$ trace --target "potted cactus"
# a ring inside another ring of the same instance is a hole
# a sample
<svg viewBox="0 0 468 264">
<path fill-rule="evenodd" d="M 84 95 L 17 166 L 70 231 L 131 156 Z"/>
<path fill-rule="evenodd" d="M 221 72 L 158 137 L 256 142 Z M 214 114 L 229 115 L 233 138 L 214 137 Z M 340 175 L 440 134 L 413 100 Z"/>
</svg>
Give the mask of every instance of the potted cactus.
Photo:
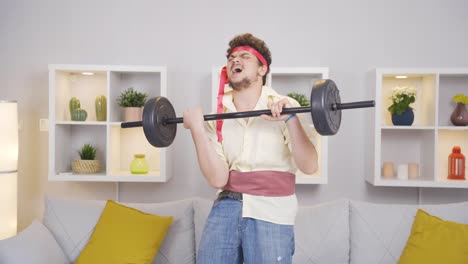
<svg viewBox="0 0 468 264">
<path fill-rule="evenodd" d="M 119 106 L 124 107 L 125 115 L 125 122 L 137 121 L 141 121 L 142 117 L 142 108 L 145 104 L 148 96 L 146 93 L 139 92 L 130 87 L 121 93 L 119 97 L 117 98 L 117 102 Z"/>
<path fill-rule="evenodd" d="M 72 165 L 72 169 L 74 173 L 81 174 L 89 174 L 98 172 L 100 169 L 100 164 L 99 160 L 96 160 L 96 147 L 90 144 L 84 144 L 78 152 L 80 159 L 74 160 Z"/>
<path fill-rule="evenodd" d="M 83 109 L 81 109 L 80 101 L 78 98 L 74 97 L 69 101 L 69 108 L 72 122 L 73 121 L 85 121 L 87 117 L 87 112 Z"/>
<path fill-rule="evenodd" d="M 106 121 L 107 119 L 107 100 L 105 96 L 103 95 L 98 95 L 95 100 L 95 104 L 96 120 L 99 121 Z"/>
</svg>

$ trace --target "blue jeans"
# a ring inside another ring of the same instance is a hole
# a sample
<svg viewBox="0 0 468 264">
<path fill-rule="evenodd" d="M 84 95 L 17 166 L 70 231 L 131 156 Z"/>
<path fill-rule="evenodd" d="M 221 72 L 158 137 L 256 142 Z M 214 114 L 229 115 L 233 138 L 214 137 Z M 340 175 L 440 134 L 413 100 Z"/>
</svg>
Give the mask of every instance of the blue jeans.
<svg viewBox="0 0 468 264">
<path fill-rule="evenodd" d="M 197 256 L 196 264 L 272 264 L 276 263 L 287 264 L 291 264 L 294 251 L 294 225 L 281 225 L 250 218 L 242 218 L 242 201 L 236 200 L 229 198 L 225 198 L 220 201 L 215 203 L 212 208 L 204 228 Z"/>
</svg>

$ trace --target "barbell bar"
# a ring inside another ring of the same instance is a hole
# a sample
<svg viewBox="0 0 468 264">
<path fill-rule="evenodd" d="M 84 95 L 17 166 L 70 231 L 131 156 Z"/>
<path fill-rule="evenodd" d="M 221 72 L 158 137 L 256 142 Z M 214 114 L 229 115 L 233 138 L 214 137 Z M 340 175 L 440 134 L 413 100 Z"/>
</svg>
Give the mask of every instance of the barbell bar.
<svg viewBox="0 0 468 264">
<path fill-rule="evenodd" d="M 285 114 L 302 113 L 311 113 L 314 126 L 318 133 L 325 136 L 334 135 L 338 132 L 341 122 L 341 110 L 374 107 L 375 103 L 373 100 L 347 103 L 341 103 L 339 92 L 335 83 L 329 79 L 315 81 L 311 91 L 310 102 L 310 107 L 303 107 L 283 108 L 281 115 Z M 145 136 L 151 145 L 159 148 L 169 146 L 173 141 L 175 137 L 177 129 L 177 124 L 183 123 L 183 117 L 176 117 L 175 111 L 169 100 L 165 97 L 159 96 L 148 100 L 144 107 L 142 121 L 132 122 L 125 122 L 121 124 L 121 128 L 143 127 Z M 271 115 L 271 109 L 259 110 L 240 112 L 235 112 L 204 115 L 204 120 L 207 121 L 225 119 L 231 119 L 253 117 L 263 115 Z"/>
</svg>

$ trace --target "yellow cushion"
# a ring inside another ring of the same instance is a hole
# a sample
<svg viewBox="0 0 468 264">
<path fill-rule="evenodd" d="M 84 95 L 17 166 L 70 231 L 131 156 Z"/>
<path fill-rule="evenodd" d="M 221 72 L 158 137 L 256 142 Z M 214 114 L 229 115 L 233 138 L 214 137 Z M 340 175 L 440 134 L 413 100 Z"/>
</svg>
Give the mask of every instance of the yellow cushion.
<svg viewBox="0 0 468 264">
<path fill-rule="evenodd" d="M 88 243 L 83 250 L 77 259 L 76 264 L 113 263 L 111 264 L 128 263 L 136 264 L 145 263 L 152 263 L 174 217 L 163 217 L 149 214 L 130 208 L 109 200 L 106 205 Z"/>
<path fill-rule="evenodd" d="M 399 260 L 398 264 L 417 264 L 421 263 L 428 264 L 439 264 L 443 263 L 458 264 L 464 264 L 468 263 L 468 225 L 449 221 L 445 221 L 437 217 L 431 215 L 424 211 L 419 209 L 414 220 L 410 236 Z"/>
</svg>

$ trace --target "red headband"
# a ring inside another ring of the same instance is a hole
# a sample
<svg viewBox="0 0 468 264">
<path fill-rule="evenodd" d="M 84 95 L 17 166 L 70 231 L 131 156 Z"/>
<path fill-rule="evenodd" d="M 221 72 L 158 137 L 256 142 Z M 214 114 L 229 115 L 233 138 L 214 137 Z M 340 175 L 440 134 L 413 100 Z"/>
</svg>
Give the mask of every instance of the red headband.
<svg viewBox="0 0 468 264">
<path fill-rule="evenodd" d="M 223 111 L 223 106 L 222 99 L 224 95 L 224 87 L 226 83 L 228 83 L 227 73 L 227 69 L 226 66 L 222 68 L 221 72 L 220 81 L 217 99 L 217 113 L 222 113 Z M 229 55 L 237 51 L 246 51 L 251 53 L 255 55 L 260 62 L 267 67 L 267 73 L 268 71 L 268 65 L 266 60 L 258 51 L 253 48 L 249 46 L 239 46 L 235 48 L 234 48 Z M 222 129 L 223 121 L 224 120 L 220 119 L 216 121 L 217 129 L 218 142 L 222 142 L 223 138 L 222 135 Z"/>
</svg>

